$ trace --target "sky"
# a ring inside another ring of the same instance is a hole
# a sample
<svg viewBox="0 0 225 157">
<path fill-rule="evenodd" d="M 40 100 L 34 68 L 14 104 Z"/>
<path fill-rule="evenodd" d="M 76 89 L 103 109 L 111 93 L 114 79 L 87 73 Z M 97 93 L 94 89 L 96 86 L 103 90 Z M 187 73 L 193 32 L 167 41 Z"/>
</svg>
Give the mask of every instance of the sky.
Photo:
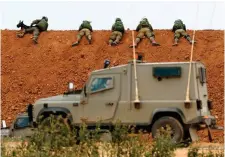
<svg viewBox="0 0 225 157">
<path fill-rule="evenodd" d="M 225 3 L 220 1 L 216 2 L 212 1 L 201 2 L 185 1 L 179 2 L 181 1 L 158 1 L 123 1 L 125 2 L 117 1 L 83 1 L 58 1 L 54 2 L 52 1 L 46 2 L 42 1 L 32 2 L 26 1 L 22 2 L 16 1 L 14 2 L 0 1 L 0 29 L 10 29 L 17 30 L 16 25 L 19 20 L 23 20 L 25 24 L 29 25 L 33 20 L 41 18 L 43 16 L 47 16 L 49 20 L 49 30 L 77 30 L 83 20 L 90 20 L 94 30 L 109 30 L 117 17 L 121 18 L 126 29 L 135 29 L 141 19 L 144 17 L 148 18 L 154 29 L 171 29 L 175 20 L 178 19 L 182 19 L 188 29 L 194 29 L 198 30 L 207 29 L 214 29 L 225 30 Z"/>
</svg>

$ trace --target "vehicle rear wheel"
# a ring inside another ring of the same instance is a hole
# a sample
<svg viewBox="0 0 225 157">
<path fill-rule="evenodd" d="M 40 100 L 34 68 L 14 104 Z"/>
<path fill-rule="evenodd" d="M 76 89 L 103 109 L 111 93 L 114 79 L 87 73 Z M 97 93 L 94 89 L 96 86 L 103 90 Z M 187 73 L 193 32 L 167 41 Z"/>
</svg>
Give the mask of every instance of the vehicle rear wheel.
<svg viewBox="0 0 225 157">
<path fill-rule="evenodd" d="M 166 126 L 169 126 L 171 129 L 171 135 L 170 133 L 173 142 L 177 142 L 178 143 L 182 141 L 184 136 L 184 131 L 183 127 L 180 122 L 176 119 L 172 117 L 168 116 L 164 116 L 166 117 L 162 117 L 155 121 L 152 127 L 152 134 L 153 138 L 155 138 L 157 134 L 158 129 L 162 128 L 166 129 Z"/>
</svg>

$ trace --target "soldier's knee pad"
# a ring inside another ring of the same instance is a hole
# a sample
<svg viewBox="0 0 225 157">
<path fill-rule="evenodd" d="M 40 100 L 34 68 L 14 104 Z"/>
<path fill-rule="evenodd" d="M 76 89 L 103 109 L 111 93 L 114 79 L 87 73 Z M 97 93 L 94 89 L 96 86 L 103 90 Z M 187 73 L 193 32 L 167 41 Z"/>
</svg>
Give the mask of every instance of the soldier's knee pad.
<svg viewBox="0 0 225 157">
<path fill-rule="evenodd" d="M 155 38 L 155 34 L 152 32 L 151 31 L 149 36 Z"/>
<path fill-rule="evenodd" d="M 109 41 L 110 44 L 114 42 L 113 41 L 111 38 Z"/>
<path fill-rule="evenodd" d="M 180 38 L 180 34 L 174 34 L 174 39 L 179 39 Z"/>
<path fill-rule="evenodd" d="M 115 37 L 117 36 L 114 35 L 110 36 L 110 38 L 111 40 L 115 40 L 117 38 Z"/>
<path fill-rule="evenodd" d="M 140 40 L 139 41 L 143 38 L 137 36 L 136 39 L 136 40 Z"/>
<path fill-rule="evenodd" d="M 87 38 L 91 40 L 92 36 L 90 35 L 88 35 Z"/>
</svg>

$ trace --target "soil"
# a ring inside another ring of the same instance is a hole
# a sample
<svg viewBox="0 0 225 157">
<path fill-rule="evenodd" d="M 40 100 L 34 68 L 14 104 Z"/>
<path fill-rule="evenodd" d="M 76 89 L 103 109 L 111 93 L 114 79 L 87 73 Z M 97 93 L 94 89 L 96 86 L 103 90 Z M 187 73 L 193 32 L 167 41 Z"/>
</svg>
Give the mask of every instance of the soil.
<svg viewBox="0 0 225 157">
<path fill-rule="evenodd" d="M 110 31 L 93 31 L 93 42 L 90 46 L 85 36 L 77 47 L 71 47 L 71 44 L 76 41 L 76 37 L 77 31 L 50 31 L 41 33 L 38 40 L 39 44 L 34 45 L 31 39 L 33 34 L 28 34 L 23 38 L 16 38 L 16 30 L 2 30 L 1 35 L 1 44 L 2 70 L 1 75 L 2 80 L 1 84 L 2 104 L 2 119 L 6 120 L 8 126 L 12 122 L 16 115 L 26 110 L 26 105 L 40 98 L 46 97 L 63 93 L 67 90 L 67 83 L 73 81 L 78 89 L 82 87 L 91 71 L 103 68 L 103 63 L 105 59 L 109 59 L 115 65 L 126 64 L 132 57 L 132 49 L 128 47 L 132 42 L 132 35 L 131 31 L 127 31 L 124 36 L 120 45 L 113 47 L 108 46 L 107 42 L 110 35 Z M 193 60 L 203 62 L 207 69 L 207 80 L 208 84 L 209 98 L 213 101 L 214 107 L 212 114 L 218 117 L 218 125 L 223 126 L 224 118 L 224 31 L 220 30 L 204 30 L 202 31 L 196 31 L 196 39 L 197 43 L 194 47 L 194 51 Z M 183 38 L 181 38 L 178 46 L 173 48 L 173 33 L 169 30 L 155 30 L 156 41 L 162 45 L 158 47 L 153 47 L 147 39 L 143 39 L 136 51 L 144 53 L 144 60 L 151 62 L 189 61 L 190 57 L 191 45 Z M 213 131 L 214 142 L 223 142 L 223 131 Z M 207 130 L 199 132 L 202 141 L 208 141 Z M 192 37 L 193 31 L 188 30 L 188 32 Z"/>
</svg>

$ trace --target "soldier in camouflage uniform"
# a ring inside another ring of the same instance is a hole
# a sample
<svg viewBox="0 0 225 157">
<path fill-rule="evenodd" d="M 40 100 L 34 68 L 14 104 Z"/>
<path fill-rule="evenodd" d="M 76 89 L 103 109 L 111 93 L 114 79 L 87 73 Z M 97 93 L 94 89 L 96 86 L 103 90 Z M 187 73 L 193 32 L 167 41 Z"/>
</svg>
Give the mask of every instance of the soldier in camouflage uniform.
<svg viewBox="0 0 225 157">
<path fill-rule="evenodd" d="M 109 40 L 109 44 L 110 46 L 119 44 L 119 43 L 122 38 L 123 34 L 125 31 L 123 23 L 120 18 L 116 18 L 116 20 L 112 27 L 112 33 Z"/>
<path fill-rule="evenodd" d="M 92 27 L 90 23 L 92 22 L 86 20 L 80 25 L 79 30 L 79 34 L 77 36 L 77 42 L 73 43 L 72 46 L 73 48 L 73 46 L 77 46 L 79 43 L 82 37 L 85 35 L 89 43 L 90 44 L 91 44 L 92 36 L 91 37 L 91 32 L 93 32 Z"/>
<path fill-rule="evenodd" d="M 33 31 L 33 40 L 34 44 L 37 44 L 38 43 L 37 40 L 40 33 L 40 32 L 47 31 L 48 27 L 48 18 L 44 16 L 43 15 L 42 19 L 38 19 L 33 21 L 30 26 L 30 28 L 24 29 L 22 33 L 23 34 L 21 34 L 17 37 L 22 37 L 27 33 L 32 33 Z M 35 26 L 32 25 L 36 24 L 35 25 Z"/>
<path fill-rule="evenodd" d="M 144 36 L 148 36 L 146 37 L 149 38 L 153 46 L 157 46 L 161 45 L 158 43 L 157 44 L 155 40 L 155 36 L 153 30 L 153 29 L 150 23 L 149 23 L 147 18 L 143 18 L 145 19 L 142 19 L 136 29 L 137 32 L 138 30 L 138 34 L 135 41 L 135 45 L 133 46 L 137 47 L 137 45 L 141 40 L 142 38 L 143 40 Z M 130 48 L 134 47 L 132 46 L 134 45 L 130 45 Z"/>
<path fill-rule="evenodd" d="M 184 36 L 184 38 L 188 40 L 191 45 L 193 41 L 192 41 L 190 36 L 188 35 L 186 31 L 186 27 L 184 23 L 183 24 L 182 20 L 179 19 L 175 21 L 172 29 L 172 32 L 174 32 L 174 42 L 173 46 L 177 46 L 178 45 L 178 41 L 180 37 Z"/>
</svg>

